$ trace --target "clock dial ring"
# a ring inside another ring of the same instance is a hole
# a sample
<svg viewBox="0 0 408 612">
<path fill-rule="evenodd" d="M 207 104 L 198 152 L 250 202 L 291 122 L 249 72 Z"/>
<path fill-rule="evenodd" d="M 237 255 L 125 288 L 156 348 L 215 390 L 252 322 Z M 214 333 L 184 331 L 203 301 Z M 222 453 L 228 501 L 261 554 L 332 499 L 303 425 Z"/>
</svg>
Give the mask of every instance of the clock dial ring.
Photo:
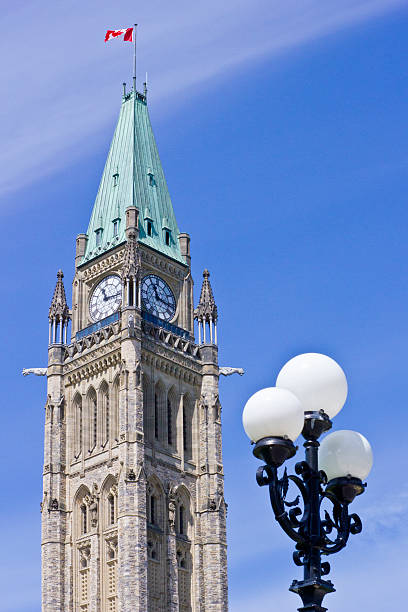
<svg viewBox="0 0 408 612">
<path fill-rule="evenodd" d="M 165 321 L 169 321 L 174 317 L 176 310 L 176 301 L 173 293 L 170 287 L 163 279 L 156 275 L 152 274 L 148 274 L 142 279 L 141 288 L 141 295 L 144 308 L 153 315 Z"/>
<path fill-rule="evenodd" d="M 96 286 L 92 292 L 89 303 L 89 313 L 92 320 L 96 322 L 109 316 L 117 311 L 121 304 L 122 292 L 122 285 L 120 277 L 116 275 L 110 275 L 102 279 Z"/>
</svg>

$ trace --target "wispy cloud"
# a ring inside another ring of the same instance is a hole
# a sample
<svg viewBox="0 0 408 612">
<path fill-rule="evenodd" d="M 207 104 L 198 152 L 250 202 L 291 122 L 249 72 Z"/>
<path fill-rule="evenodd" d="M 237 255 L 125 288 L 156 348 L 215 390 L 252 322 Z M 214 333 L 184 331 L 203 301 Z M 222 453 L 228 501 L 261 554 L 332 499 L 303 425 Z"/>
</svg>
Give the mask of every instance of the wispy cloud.
<svg viewBox="0 0 408 612">
<path fill-rule="evenodd" d="M 3 35 L 0 42 L 0 58 L 3 84 L 7 84 L 7 95 L 2 98 L 3 109 L 0 118 L 0 128 L 3 136 L 0 163 L 4 170 L 0 179 L 0 195 L 12 191 L 56 170 L 92 149 L 94 135 L 112 120 L 117 111 L 120 85 L 124 74 L 130 74 L 132 47 L 117 40 L 105 46 L 103 35 L 107 28 L 132 24 L 135 17 L 134 4 L 128 0 L 121 3 L 121 8 L 93 1 L 85 3 L 75 0 L 64 5 L 47 2 L 37 5 L 19 3 L 12 5 L 3 21 Z M 140 28 L 140 66 L 152 75 L 152 95 L 156 109 L 162 112 L 189 95 L 190 91 L 234 69 L 263 57 L 276 56 L 316 38 L 374 17 L 403 5 L 403 0 L 344 0 L 340 3 L 308 0 L 300 4 L 297 0 L 227 0 L 221 4 L 215 0 L 200 4 L 179 0 L 170 4 L 154 0 L 136 10 Z"/>
<path fill-rule="evenodd" d="M 406 579 L 406 564 L 400 560 L 408 543 L 408 537 L 389 533 L 387 538 L 379 538 L 375 543 L 371 542 L 360 543 L 355 539 L 362 536 L 354 536 L 344 551 L 329 558 L 332 570 L 328 578 L 333 581 L 336 591 L 325 598 L 324 604 L 333 612 L 342 612 L 345 608 L 352 611 L 363 610 L 370 610 L 370 612 L 382 612 L 386 609 L 404 609 L 406 605 L 404 591 L 397 588 L 390 588 L 390 584 L 403 584 Z M 256 573 L 251 573 L 248 581 L 234 588 L 230 602 L 230 612 L 245 612 L 249 610 L 274 609 L 284 612 L 292 612 L 300 602 L 299 598 L 287 590 L 292 579 L 301 579 L 301 572 L 294 565 L 290 566 L 290 558 L 285 558 L 284 575 L 278 559 L 274 554 L 263 561 L 270 566 L 270 581 L 266 584 L 265 578 L 261 581 L 256 582 Z"/>
<path fill-rule="evenodd" d="M 394 543 L 388 555 L 384 555 L 383 551 L 375 550 L 365 550 L 363 555 L 357 556 L 350 551 L 349 558 L 350 562 L 349 567 L 338 571 L 333 570 L 329 577 L 334 583 L 336 589 L 335 593 L 327 595 L 323 603 L 329 608 L 330 612 L 341 612 L 346 609 L 354 612 L 365 610 L 372 612 L 383 612 L 387 609 L 403 610 L 406 606 L 405 595 L 403 589 L 395 588 L 389 586 L 404 584 L 406 577 L 406 568 L 404 563 L 400 561 L 402 548 L 402 543 Z M 240 593 L 230 600 L 230 612 L 246 612 L 254 610 L 272 609 L 281 612 L 291 612 L 298 607 L 301 601 L 297 595 L 288 592 L 288 585 L 283 579 L 266 586 L 262 584 L 253 589 L 247 582 Z M 271 569 L 271 577 L 275 574 L 275 580 L 278 576 Z M 293 576 L 299 578 L 294 568 Z"/>
<path fill-rule="evenodd" d="M 369 536 L 376 536 L 379 532 L 384 533 L 384 530 L 392 530 L 394 534 L 404 532 L 408 537 L 408 487 L 405 487 L 401 490 L 390 492 L 373 506 L 364 509 L 361 513 L 364 517 L 365 531 Z"/>
</svg>

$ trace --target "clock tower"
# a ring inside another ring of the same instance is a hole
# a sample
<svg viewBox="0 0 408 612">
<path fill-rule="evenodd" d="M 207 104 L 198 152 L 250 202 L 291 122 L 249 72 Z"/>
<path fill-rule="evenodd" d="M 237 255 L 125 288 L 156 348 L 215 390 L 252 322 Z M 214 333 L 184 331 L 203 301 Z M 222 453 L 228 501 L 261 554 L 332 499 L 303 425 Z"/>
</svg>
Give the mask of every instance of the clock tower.
<svg viewBox="0 0 408 612">
<path fill-rule="evenodd" d="M 71 310 L 67 303 L 61 270 L 59 274 L 49 313 L 49 339 L 42 514 L 42 612 L 227 612 L 226 514 L 221 445 L 221 409 L 218 392 L 217 311 L 207 270 L 204 274 L 200 302 L 194 311 L 189 235 L 179 231 L 150 123 L 146 95 L 133 91 L 123 94 L 120 113 L 86 234 L 77 235 Z M 199 333 L 195 340 L 194 319 Z"/>
</svg>

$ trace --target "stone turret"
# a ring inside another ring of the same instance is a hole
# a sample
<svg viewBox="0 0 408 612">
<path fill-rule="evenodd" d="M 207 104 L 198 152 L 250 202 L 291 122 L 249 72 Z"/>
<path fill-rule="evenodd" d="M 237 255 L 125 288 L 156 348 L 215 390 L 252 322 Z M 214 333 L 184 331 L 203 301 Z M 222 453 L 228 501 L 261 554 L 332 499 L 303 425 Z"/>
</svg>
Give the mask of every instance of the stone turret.
<svg viewBox="0 0 408 612">
<path fill-rule="evenodd" d="M 210 337 L 210 344 L 217 344 L 217 327 L 218 313 L 213 294 L 211 284 L 209 279 L 210 275 L 209 271 L 206 268 L 203 273 L 203 281 L 199 303 L 197 307 L 194 311 L 194 317 L 198 322 L 199 340 L 199 344 L 203 343 L 207 343 L 206 331 L 208 325 Z"/>
<path fill-rule="evenodd" d="M 67 609 L 63 584 L 59 577 L 63 575 L 64 561 L 63 553 L 66 535 L 66 498 L 65 449 L 66 441 L 65 418 L 65 405 L 63 367 L 67 341 L 67 330 L 71 315 L 67 302 L 63 280 L 63 274 L 60 269 L 57 274 L 57 281 L 49 312 L 49 338 L 47 380 L 47 397 L 45 416 L 44 458 L 42 516 L 42 574 L 49 576 L 49 580 L 44 584 L 42 597 L 43 603 L 42 608 L 44 612 Z"/>
<path fill-rule="evenodd" d="M 67 334 L 68 324 L 71 317 L 69 308 L 67 303 L 64 285 L 62 280 L 64 276 L 62 270 L 59 270 L 57 274 L 57 281 L 54 293 L 49 310 L 49 344 L 67 344 Z"/>
</svg>

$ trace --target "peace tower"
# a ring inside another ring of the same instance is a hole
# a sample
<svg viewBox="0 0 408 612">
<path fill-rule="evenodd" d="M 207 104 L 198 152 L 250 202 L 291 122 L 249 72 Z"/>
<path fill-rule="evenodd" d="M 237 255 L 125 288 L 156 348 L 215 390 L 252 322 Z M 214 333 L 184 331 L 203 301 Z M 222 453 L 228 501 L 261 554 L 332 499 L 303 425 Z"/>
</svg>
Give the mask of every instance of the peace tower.
<svg viewBox="0 0 408 612">
<path fill-rule="evenodd" d="M 62 272 L 58 271 L 57 282 L 49 313 L 49 339 L 42 514 L 42 611 L 50 612 L 227 612 L 226 512 L 221 445 L 221 409 L 218 392 L 217 311 L 208 274 L 205 270 L 199 305 L 194 311 L 189 234 L 179 232 L 149 119 L 146 96 L 134 91 L 123 95 L 120 113 L 87 231 L 77 236 L 71 310 L 67 304 Z M 198 342 L 194 339 L 194 318 L 197 322 Z"/>
</svg>

